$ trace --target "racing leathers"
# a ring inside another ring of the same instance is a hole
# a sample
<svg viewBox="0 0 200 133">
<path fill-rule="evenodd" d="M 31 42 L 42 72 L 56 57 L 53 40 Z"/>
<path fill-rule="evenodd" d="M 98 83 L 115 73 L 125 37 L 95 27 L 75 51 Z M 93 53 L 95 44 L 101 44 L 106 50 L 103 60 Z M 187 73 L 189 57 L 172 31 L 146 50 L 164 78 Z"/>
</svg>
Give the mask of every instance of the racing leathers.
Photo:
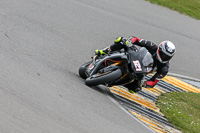
<svg viewBox="0 0 200 133">
<path fill-rule="evenodd" d="M 156 72 L 153 77 L 149 80 L 144 82 L 143 85 L 145 87 L 151 88 L 155 86 L 159 80 L 163 78 L 168 72 L 169 66 L 169 62 L 163 63 L 160 62 L 157 58 L 157 54 L 156 54 L 158 47 L 155 43 L 142 39 L 132 36 L 130 40 L 132 41 L 128 42 L 127 42 L 125 38 L 121 37 L 119 37 L 115 40 L 114 44 L 113 44 L 106 48 L 102 50 L 96 50 L 96 54 L 99 55 L 107 54 L 110 51 L 116 51 L 126 47 L 123 45 L 129 45 L 130 42 L 132 46 L 133 45 L 135 44 L 141 47 L 145 47 L 149 52 L 152 56 L 154 60 L 153 67 L 154 68 L 158 67 L 157 68 Z M 143 88 L 142 87 L 141 81 L 143 77 L 139 77 L 136 81 L 135 79 L 134 82 L 132 82 L 124 86 L 128 88 L 130 92 L 134 91 L 135 92 L 139 91 Z"/>
</svg>

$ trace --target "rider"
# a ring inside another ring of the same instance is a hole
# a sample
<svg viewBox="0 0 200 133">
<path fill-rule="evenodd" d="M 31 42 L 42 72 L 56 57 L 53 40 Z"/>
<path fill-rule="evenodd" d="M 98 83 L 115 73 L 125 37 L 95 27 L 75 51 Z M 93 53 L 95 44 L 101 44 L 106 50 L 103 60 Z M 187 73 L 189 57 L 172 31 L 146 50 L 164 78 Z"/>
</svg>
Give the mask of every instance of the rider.
<svg viewBox="0 0 200 133">
<path fill-rule="evenodd" d="M 120 50 L 123 48 L 125 48 L 125 45 L 128 45 L 130 48 L 130 43 L 133 47 L 133 44 L 135 44 L 139 46 L 144 47 L 147 49 L 154 59 L 153 68 L 157 67 L 156 73 L 155 74 L 152 78 L 147 81 L 146 80 L 143 84 L 144 87 L 152 88 L 164 77 L 165 77 L 168 72 L 169 66 L 169 60 L 172 58 L 176 51 L 175 46 L 171 41 L 164 41 L 157 45 L 154 43 L 153 42 L 138 38 L 139 37 L 131 36 L 131 42 L 128 42 L 125 38 L 121 37 L 116 38 L 116 39 L 113 44 L 106 48 L 102 50 L 98 50 L 98 48 L 95 52 L 95 54 L 99 56 L 102 55 L 104 55 L 111 51 L 115 51 Z M 141 82 L 142 78 L 141 79 L 135 80 L 133 82 L 126 85 L 125 86 L 130 90 L 128 91 L 132 93 L 140 91 L 142 89 L 141 85 L 142 86 Z"/>
</svg>

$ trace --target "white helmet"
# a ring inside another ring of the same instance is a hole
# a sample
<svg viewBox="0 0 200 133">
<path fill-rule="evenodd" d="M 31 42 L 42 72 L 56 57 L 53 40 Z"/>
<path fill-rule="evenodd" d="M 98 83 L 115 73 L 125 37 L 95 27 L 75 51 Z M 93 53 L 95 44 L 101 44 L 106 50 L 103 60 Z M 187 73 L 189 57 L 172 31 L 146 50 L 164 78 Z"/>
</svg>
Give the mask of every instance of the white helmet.
<svg viewBox="0 0 200 133">
<path fill-rule="evenodd" d="M 172 58 L 176 51 L 175 45 L 170 41 L 165 41 L 161 42 L 158 46 L 157 52 L 157 56 L 158 60 L 162 63 L 166 63 L 167 62 Z"/>
</svg>

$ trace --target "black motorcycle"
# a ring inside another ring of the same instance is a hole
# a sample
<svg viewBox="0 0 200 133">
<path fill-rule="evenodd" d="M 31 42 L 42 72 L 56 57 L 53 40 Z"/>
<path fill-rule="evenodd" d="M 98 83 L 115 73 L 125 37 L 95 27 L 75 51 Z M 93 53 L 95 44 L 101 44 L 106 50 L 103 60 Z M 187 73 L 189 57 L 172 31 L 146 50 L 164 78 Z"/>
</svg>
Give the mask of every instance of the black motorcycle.
<svg viewBox="0 0 200 133">
<path fill-rule="evenodd" d="M 103 84 L 107 86 L 117 85 L 121 85 L 129 83 L 133 81 L 133 80 L 137 80 L 142 78 L 147 74 L 153 71 L 153 58 L 146 48 L 142 47 L 143 48 L 138 48 L 134 45 L 130 47 L 126 46 L 126 48 L 122 50 L 108 53 L 107 55 L 100 56 L 96 56 L 92 57 L 92 61 L 90 61 L 82 65 L 79 69 L 79 74 L 82 78 L 86 79 L 85 81 L 86 85 L 91 86 L 95 86 L 101 84 Z"/>
</svg>

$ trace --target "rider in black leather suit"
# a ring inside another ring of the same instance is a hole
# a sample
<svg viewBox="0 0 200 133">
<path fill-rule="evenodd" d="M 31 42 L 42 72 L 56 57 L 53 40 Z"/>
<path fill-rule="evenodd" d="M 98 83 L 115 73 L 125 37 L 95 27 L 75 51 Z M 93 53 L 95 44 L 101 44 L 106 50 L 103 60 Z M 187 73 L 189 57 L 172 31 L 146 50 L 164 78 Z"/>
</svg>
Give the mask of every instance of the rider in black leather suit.
<svg viewBox="0 0 200 133">
<path fill-rule="evenodd" d="M 143 85 L 145 87 L 151 88 L 155 86 L 159 80 L 166 76 L 169 70 L 169 60 L 172 58 L 176 51 L 175 46 L 172 42 L 168 41 L 164 41 L 157 45 L 154 43 L 153 42 L 138 38 L 134 36 L 132 36 L 130 40 L 131 40 L 131 42 L 127 42 L 125 38 L 121 37 L 119 37 L 113 42 L 115 43 L 106 48 L 102 50 L 98 50 L 98 48 L 95 52 L 95 54 L 100 56 L 101 55 L 107 54 L 110 51 L 115 51 L 120 50 L 130 43 L 133 45 L 135 44 L 141 47 L 145 47 L 152 55 L 154 59 L 153 68 L 157 67 L 156 73 L 152 77 L 150 80 L 144 82 Z M 142 80 L 143 77 L 141 77 L 141 79 L 135 80 L 132 83 L 125 85 L 129 90 L 132 93 L 140 91 L 142 88 L 141 80 Z"/>
</svg>

